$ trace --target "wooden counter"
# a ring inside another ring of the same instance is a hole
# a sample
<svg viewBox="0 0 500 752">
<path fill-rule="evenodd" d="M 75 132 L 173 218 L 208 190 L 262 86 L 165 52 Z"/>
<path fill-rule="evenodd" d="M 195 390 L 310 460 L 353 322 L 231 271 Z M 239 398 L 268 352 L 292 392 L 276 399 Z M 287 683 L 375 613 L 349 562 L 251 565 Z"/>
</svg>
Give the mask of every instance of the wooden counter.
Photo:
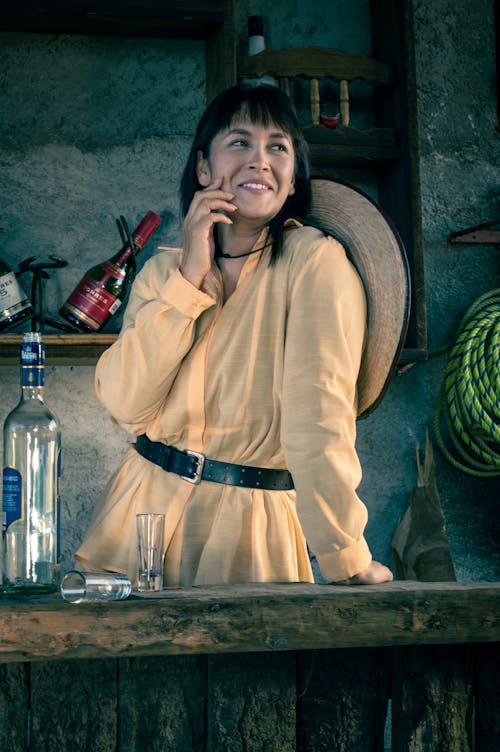
<svg viewBox="0 0 500 752">
<path fill-rule="evenodd" d="M 500 642 L 500 583 L 441 583 L 395 582 L 376 586 L 352 587 L 301 584 L 252 585 L 164 590 L 155 596 L 134 596 L 127 601 L 77 605 L 65 603 L 59 596 L 0 597 L 0 662 L 170 654 L 174 655 L 319 649 L 324 648 L 370 647 Z"/>
<path fill-rule="evenodd" d="M 500 583 L 475 584 L 398 582 L 377 586 L 354 588 L 291 584 L 166 590 L 161 595 L 105 604 L 66 604 L 59 596 L 0 598 L 0 752 L 297 752 L 436 752 L 491 752 L 500 748 Z"/>
</svg>

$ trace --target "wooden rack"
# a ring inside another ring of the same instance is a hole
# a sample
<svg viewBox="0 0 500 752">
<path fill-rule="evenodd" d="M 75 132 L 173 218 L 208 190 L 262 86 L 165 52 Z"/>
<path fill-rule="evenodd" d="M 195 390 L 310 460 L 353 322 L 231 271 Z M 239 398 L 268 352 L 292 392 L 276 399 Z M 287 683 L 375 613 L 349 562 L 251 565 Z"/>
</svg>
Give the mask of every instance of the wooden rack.
<svg viewBox="0 0 500 752">
<path fill-rule="evenodd" d="M 375 87 L 390 87 L 394 84 L 392 66 L 365 56 L 344 54 L 321 46 L 307 46 L 281 50 L 267 49 L 255 55 L 243 57 L 237 66 L 240 78 L 256 77 L 271 75 L 277 79 L 281 88 L 293 99 L 291 80 L 300 76 L 309 81 L 310 112 L 311 122 L 304 127 L 304 135 L 310 146 L 310 153 L 313 166 L 329 166 L 338 164 L 357 165 L 379 163 L 395 159 L 399 155 L 394 128 L 377 126 L 364 129 L 353 128 L 350 124 L 350 85 L 355 81 L 361 80 Z M 322 79 L 332 79 L 340 83 L 340 99 L 339 104 L 340 120 L 337 128 L 330 129 L 321 124 L 320 84 Z"/>
</svg>

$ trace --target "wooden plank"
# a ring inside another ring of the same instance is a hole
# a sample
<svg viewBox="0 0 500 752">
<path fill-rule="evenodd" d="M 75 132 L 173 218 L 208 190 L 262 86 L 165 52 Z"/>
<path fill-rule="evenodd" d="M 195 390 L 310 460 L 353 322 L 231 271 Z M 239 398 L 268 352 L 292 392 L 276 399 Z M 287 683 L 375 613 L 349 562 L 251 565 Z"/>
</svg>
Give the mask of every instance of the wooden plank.
<svg viewBox="0 0 500 752">
<path fill-rule="evenodd" d="M 0 751 L 5 752 L 24 752 L 28 747 L 27 731 L 28 727 L 29 685 L 29 676 L 30 664 L 22 663 L 13 664 L 0 666 Z"/>
<path fill-rule="evenodd" d="M 326 169 L 334 166 L 371 168 L 376 164 L 388 163 L 396 160 L 400 155 L 399 147 L 342 144 L 310 144 L 310 154 L 312 167 L 315 175 L 322 174 L 331 175 L 331 169 Z"/>
<path fill-rule="evenodd" d="M 364 129 L 360 129 L 349 126 L 332 129 L 328 129 L 324 125 L 311 123 L 303 128 L 303 134 L 306 140 L 310 144 L 318 144 L 322 146 L 330 145 L 363 146 L 394 147 L 395 143 L 395 135 L 393 129 L 389 128 L 370 127 Z"/>
<path fill-rule="evenodd" d="M 206 71 L 206 94 L 207 102 L 211 101 L 216 94 L 236 83 L 237 78 L 236 67 L 236 61 L 234 11 L 234 0 L 224 0 L 224 9 L 223 13 L 224 23 L 217 26 L 213 32 L 207 38 L 207 43 L 205 49 Z"/>
<path fill-rule="evenodd" d="M 165 590 L 156 597 L 139 597 L 120 602 L 71 605 L 53 595 L 27 599 L 4 597 L 0 600 L 0 663 L 26 660 L 170 654 L 249 652 L 345 647 L 371 647 L 397 645 L 451 644 L 500 641 L 500 583 L 421 583 L 397 581 L 381 585 L 352 587 L 294 584 L 275 585 L 267 584 Z"/>
<path fill-rule="evenodd" d="M 362 650 L 356 649 L 309 651 L 302 651 L 298 654 L 297 689 L 297 748 L 298 752 L 368 752 L 384 752 L 384 729 L 387 712 L 390 677 L 390 652 L 383 649 L 366 649 Z"/>
<path fill-rule="evenodd" d="M 117 338 L 117 333 L 93 334 L 48 334 L 44 333 L 43 337 L 46 353 L 46 365 L 70 364 L 74 365 L 81 364 L 85 365 L 95 363 L 100 356 Z M 0 365 L 17 365 L 19 361 L 19 353 L 22 334 L 0 334 Z"/>
<path fill-rule="evenodd" d="M 419 143 L 416 98 L 415 36 L 413 25 L 413 3 L 408 0 L 370 0 L 372 31 L 372 53 L 376 59 L 392 65 L 397 74 L 396 85 L 390 89 L 379 87 L 375 90 L 376 124 L 392 127 L 399 137 L 399 159 L 386 165 L 378 175 L 378 200 L 397 227 L 407 251 L 412 281 L 412 298 L 410 322 L 405 347 L 423 352 L 427 351 L 427 328 L 426 291 L 424 273 L 424 244 L 421 201 Z"/>
<path fill-rule="evenodd" d="M 345 54 L 338 52 L 326 47 L 316 46 L 305 46 L 282 50 L 276 50 L 269 48 L 255 55 L 243 57 L 239 63 L 239 73 L 241 77 L 269 74 L 279 78 L 283 77 L 290 78 L 300 76 L 315 78 L 329 77 L 339 80 L 351 81 L 357 79 L 362 79 L 371 84 L 388 85 L 393 82 L 393 75 L 392 66 L 365 56 Z"/>
<path fill-rule="evenodd" d="M 484 229 L 475 231 L 450 234 L 450 242 L 454 243 L 477 244 L 500 244 L 500 230 L 491 230 Z"/>
<path fill-rule="evenodd" d="M 39 33 L 64 33 L 156 37 L 167 37 L 175 35 L 188 39 L 205 39 L 216 26 L 224 23 L 225 0 L 190 0 L 186 2 L 179 0 L 88 0 L 74 0 L 70 3 L 65 0 L 47 0 L 40 2 L 33 0 L 20 0 L 16 3 L 3 1 L 0 13 L 0 29 L 8 31 L 27 31 Z"/>
<path fill-rule="evenodd" d="M 204 752 L 206 728 L 206 698 L 207 690 L 206 667 L 207 661 L 205 656 L 156 656 L 152 658 L 120 659 L 119 664 L 118 749 L 122 752 L 189 752 Z"/>
<path fill-rule="evenodd" d="M 475 703 L 475 748 L 478 752 L 490 750 L 500 750 L 500 644 L 491 645 L 471 646 L 471 662 L 474 667 Z"/>
<path fill-rule="evenodd" d="M 117 703 L 117 690 L 116 681 L 117 661 L 113 659 L 89 661 L 62 661 L 35 663 L 31 665 L 30 690 L 30 750 L 37 752 L 111 752 L 116 751 Z"/>
<path fill-rule="evenodd" d="M 423 646 L 394 649 L 394 663 L 392 713 L 393 752 L 432 752 L 439 749 L 448 752 L 472 752 L 472 710 L 473 706 L 471 677 L 468 670 L 466 649 L 462 646 Z M 479 750 L 491 748 L 479 746 Z"/>
<path fill-rule="evenodd" d="M 294 654 L 278 652 L 271 655 L 266 654 L 209 656 L 209 693 L 207 750 L 215 752 L 262 752 L 266 750 L 280 752 L 296 752 L 296 686 Z"/>
</svg>

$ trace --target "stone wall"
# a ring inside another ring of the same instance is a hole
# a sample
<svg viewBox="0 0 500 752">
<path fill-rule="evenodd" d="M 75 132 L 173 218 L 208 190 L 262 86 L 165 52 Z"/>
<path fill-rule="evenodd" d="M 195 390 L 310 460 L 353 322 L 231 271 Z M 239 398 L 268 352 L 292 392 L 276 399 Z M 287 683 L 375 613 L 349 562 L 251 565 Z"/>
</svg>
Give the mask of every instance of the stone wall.
<svg viewBox="0 0 500 752">
<path fill-rule="evenodd" d="M 143 262 L 157 243 L 176 244 L 181 239 L 178 217 L 178 180 L 197 118 L 203 108 L 205 71 L 202 43 L 175 40 L 125 39 L 1 33 L 0 38 L 0 169 L 0 242 L 2 255 L 15 264 L 29 256 L 61 255 L 71 263 L 46 283 L 53 313 L 88 266 L 110 255 L 119 246 L 115 218 L 123 213 L 132 225 L 150 208 L 164 217 Z M 429 343 L 431 352 L 452 341 L 457 323 L 469 304 L 484 292 L 498 286 L 499 252 L 492 246 L 459 246 L 448 243 L 449 232 L 498 217 L 500 137 L 496 129 L 494 10 L 492 0 L 479 0 L 473 5 L 462 0 L 413 0 L 414 14 L 419 139 Z M 358 446 L 365 473 L 360 492 L 369 509 L 368 538 L 376 558 L 390 562 L 390 540 L 416 480 L 415 447 L 424 443 L 447 359 L 439 354 L 397 378 L 373 415 L 359 424 Z M 64 434 L 63 533 L 63 566 L 67 568 L 96 503 L 131 438 L 113 425 L 94 397 L 92 367 L 64 366 L 47 368 L 47 401 L 60 416 Z M 500 579 L 500 553 L 498 513 L 498 479 L 480 480 L 458 472 L 436 452 L 439 486 L 458 577 L 465 580 Z M 268 44 L 276 48 L 316 43 L 352 53 L 370 53 L 369 8 L 368 0 L 348 0 L 299 2 L 236 0 L 236 23 L 239 36 L 245 38 L 247 14 L 263 14 Z M 0 370 L 0 402 L 5 415 L 18 399 L 18 368 L 8 366 Z"/>
</svg>

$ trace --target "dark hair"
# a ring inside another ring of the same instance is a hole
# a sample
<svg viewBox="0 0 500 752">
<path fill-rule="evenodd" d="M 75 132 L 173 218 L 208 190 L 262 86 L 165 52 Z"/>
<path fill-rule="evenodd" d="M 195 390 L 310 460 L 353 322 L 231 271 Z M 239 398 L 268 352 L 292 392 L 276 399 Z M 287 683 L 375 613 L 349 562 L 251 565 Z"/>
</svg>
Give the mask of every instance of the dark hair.
<svg viewBox="0 0 500 752">
<path fill-rule="evenodd" d="M 280 211 L 270 222 L 269 231 L 272 242 L 270 262 L 273 265 L 282 253 L 283 247 L 283 222 L 290 217 L 304 219 L 309 210 L 311 201 L 310 173 L 308 147 L 288 96 L 277 87 L 266 85 L 256 85 L 240 83 L 218 94 L 207 107 L 199 122 L 181 181 L 181 208 L 185 217 L 194 195 L 201 187 L 197 177 L 197 152 L 201 151 L 205 158 L 209 156 L 210 146 L 215 136 L 221 131 L 229 128 L 234 119 L 241 113 L 253 123 L 260 123 L 264 125 L 275 124 L 292 138 L 295 156 L 294 184 L 295 192 L 288 198 Z"/>
</svg>

